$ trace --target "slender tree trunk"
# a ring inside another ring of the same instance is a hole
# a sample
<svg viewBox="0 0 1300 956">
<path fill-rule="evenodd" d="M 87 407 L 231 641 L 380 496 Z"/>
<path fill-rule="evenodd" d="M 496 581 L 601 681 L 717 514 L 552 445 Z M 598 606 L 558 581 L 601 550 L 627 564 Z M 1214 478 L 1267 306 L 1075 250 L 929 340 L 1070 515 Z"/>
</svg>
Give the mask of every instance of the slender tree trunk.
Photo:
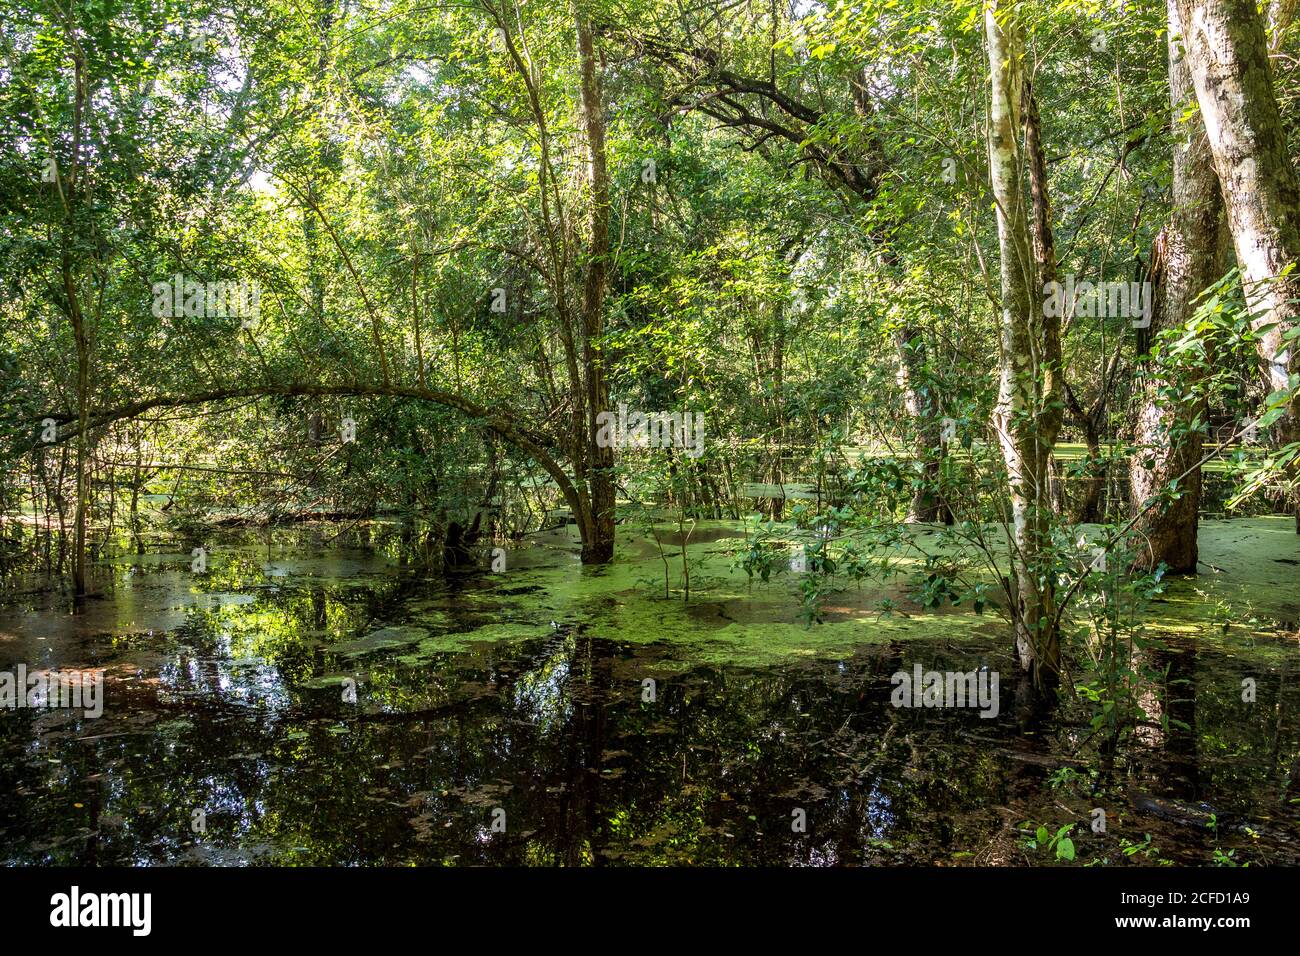
<svg viewBox="0 0 1300 956">
<path fill-rule="evenodd" d="M 1198 558 L 1197 525 L 1202 479 L 1198 463 L 1202 453 L 1202 430 L 1207 410 L 1204 398 L 1194 395 L 1197 377 L 1166 363 L 1149 364 L 1135 423 L 1135 450 L 1130 469 L 1131 505 L 1139 512 L 1165 488 L 1170 499 L 1143 512 L 1135 527 L 1144 539 L 1135 564 L 1150 570 L 1163 563 L 1170 572 L 1195 573 Z M 1168 0 L 1168 52 L 1172 128 L 1175 132 L 1171 215 L 1152 252 L 1153 310 L 1149 335 L 1185 326 L 1194 315 L 1196 297 L 1218 278 L 1223 266 L 1218 253 L 1225 224 L 1223 202 L 1209 144 L 1199 112 L 1183 120 L 1189 103 L 1195 104 L 1195 91 L 1183 48 L 1181 22 L 1176 0 Z"/>
<path fill-rule="evenodd" d="M 773 310 L 771 360 L 770 374 L 773 388 L 771 406 L 775 422 L 775 438 L 776 448 L 771 460 L 771 470 L 767 480 L 773 485 L 782 486 L 786 479 L 783 456 L 789 446 L 786 416 L 785 373 L 785 349 L 786 323 L 782 304 L 778 301 Z M 768 498 L 770 516 L 778 521 L 784 517 L 785 498 Z M 760 354 L 756 344 L 756 355 Z"/>
<path fill-rule="evenodd" d="M 1285 348 L 1285 336 L 1300 321 L 1300 271 L 1283 276 L 1284 270 L 1300 262 L 1300 188 L 1291 161 L 1273 85 L 1263 21 L 1254 0 L 1177 0 L 1188 64 L 1221 188 L 1254 327 L 1259 331 L 1259 355 L 1270 390 L 1287 389 L 1291 377 L 1300 373 L 1300 347 Z M 1284 416 L 1274 425 L 1274 439 L 1279 446 L 1300 441 L 1300 396 L 1294 394 Z M 1300 533 L 1300 508 L 1296 528 Z"/>
<path fill-rule="evenodd" d="M 80 160 L 87 85 L 85 66 L 79 47 L 74 47 L 74 106 L 72 162 L 67 178 L 61 258 L 62 291 L 66 301 L 66 311 L 73 333 L 77 363 L 76 385 L 78 429 L 75 453 L 75 500 L 72 565 L 75 597 L 79 603 L 87 593 L 86 568 L 86 534 L 89 484 L 88 473 L 89 359 L 90 341 L 76 281 L 73 248 L 78 232 L 77 214 L 79 201 Z"/>
<path fill-rule="evenodd" d="M 573 8 L 579 60 L 581 117 L 587 155 L 588 217 L 587 254 L 582 292 L 581 321 L 583 363 L 586 376 L 587 432 L 587 482 L 590 489 L 590 513 L 588 533 L 583 540 L 582 559 L 584 563 L 604 563 L 613 559 L 615 536 L 614 448 L 597 443 L 598 417 L 609 410 L 609 387 L 600 339 L 603 334 L 603 310 L 608 277 L 610 184 L 606 153 L 606 132 L 601 86 L 590 21 L 577 2 Z"/>
<path fill-rule="evenodd" d="M 899 384 L 902 389 L 906 409 L 914 427 L 913 457 L 919 471 L 918 480 L 908 511 L 907 521 L 912 522 L 952 524 L 952 514 L 940 497 L 938 487 L 942 467 L 941 450 L 944 444 L 941 421 L 932 397 L 932 386 L 924 380 L 927 353 L 925 341 L 918 328 L 908 326 L 900 329 L 894 337 L 899 359 Z"/>
<path fill-rule="evenodd" d="M 1267 8 L 1268 26 L 1273 35 L 1270 42 L 1269 53 L 1277 53 L 1281 48 L 1281 39 L 1294 17 L 1297 4 L 1297 0 L 1269 0 Z"/>
<path fill-rule="evenodd" d="M 1056 626 L 1054 573 L 1050 557 L 1049 522 L 1052 511 L 1049 477 L 1050 453 L 1060 424 L 1059 379 L 1060 357 L 1059 320 L 1045 316 L 1041 297 L 1032 290 L 1038 273 L 1033 254 L 1022 172 L 1023 160 L 1020 144 L 1024 60 L 1014 13 L 1003 13 L 1003 4 L 991 1 L 984 10 L 991 84 L 989 139 L 990 178 L 997 207 L 1001 285 L 1000 378 L 993 423 L 1006 465 L 1010 506 L 1011 568 L 1007 581 L 1020 666 L 1032 673 L 1036 687 L 1052 683 L 1060 669 L 1060 642 Z"/>
<path fill-rule="evenodd" d="M 1029 176 L 1031 211 L 1030 233 L 1037 285 L 1035 289 L 1045 293 L 1049 285 L 1058 281 L 1059 274 L 1052 219 L 1045 148 L 1043 143 L 1041 118 L 1031 83 L 1025 79 L 1022 92 L 1025 163 Z M 1109 377 L 1103 373 L 1100 396 L 1094 414 L 1083 413 L 1073 398 L 1065 378 L 1061 356 L 1059 316 L 1043 317 L 1043 338 L 1046 345 L 1056 342 L 1054 359 L 1049 359 L 1044 370 L 1046 391 L 1059 394 L 1065 405 L 1077 411 L 1088 452 L 1085 468 L 1083 497 L 1073 520 L 1082 523 L 1098 522 L 1099 503 L 1104 481 L 1099 462 L 1100 438 L 1098 422 L 1104 408 Z M 1056 413 L 1049 405 L 1039 413 L 1040 426 L 1047 426 L 1053 448 L 1065 412 Z M 1070 499 L 1062 476 L 1059 503 L 1065 504 Z M 1049 447 L 1048 474 L 1052 472 L 1051 447 Z M 1052 395 L 1044 394 L 1043 401 L 1050 403 Z M 1064 513 L 1059 505 L 1054 510 Z"/>
<path fill-rule="evenodd" d="M 78 419 L 81 431 L 78 436 L 76 450 L 76 502 L 74 524 L 74 539 L 73 572 L 75 595 L 79 600 L 87 594 L 86 566 L 86 535 L 88 515 L 88 498 L 89 484 L 87 467 L 88 449 L 87 425 L 88 421 L 89 353 L 88 339 L 83 316 L 75 302 L 76 291 L 75 286 L 70 286 L 69 294 L 73 303 L 74 319 L 74 334 L 77 352 L 77 387 Z"/>
<path fill-rule="evenodd" d="M 1100 431 L 1095 421 L 1090 417 L 1085 416 L 1081 421 L 1085 442 L 1087 456 L 1081 478 L 1083 486 L 1082 495 L 1072 517 L 1075 523 L 1096 523 L 1102 520 L 1101 498 L 1105 483 L 1105 473 L 1102 461 Z"/>
</svg>

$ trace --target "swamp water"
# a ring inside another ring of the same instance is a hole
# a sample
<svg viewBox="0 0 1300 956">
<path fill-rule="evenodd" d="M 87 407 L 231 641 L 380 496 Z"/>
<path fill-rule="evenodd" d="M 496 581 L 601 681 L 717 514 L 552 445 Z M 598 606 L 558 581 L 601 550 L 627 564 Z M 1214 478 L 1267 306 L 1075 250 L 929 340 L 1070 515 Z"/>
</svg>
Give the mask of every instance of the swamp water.
<svg viewBox="0 0 1300 956">
<path fill-rule="evenodd" d="M 190 553 L 123 554 L 97 563 L 97 594 L 75 618 L 57 598 L 33 591 L 0 608 L 0 669 L 104 669 L 103 716 L 89 720 L 80 710 L 0 709 L 0 859 L 9 864 L 1047 864 L 1053 854 L 1025 845 L 1036 827 L 1074 824 L 1075 864 L 1187 863 L 1300 864 L 1300 542 L 1287 518 L 1204 522 L 1202 576 L 1174 581 L 1146 618 L 1160 644 L 1147 661 L 1167 674 L 1141 701 L 1153 719 L 1106 759 L 1097 756 L 1087 704 L 1069 702 L 1048 715 L 1024 709 L 1005 625 L 992 613 L 923 611 L 900 582 L 849 588 L 826 599 L 824 624 L 800 623 L 797 579 L 788 573 L 751 587 L 730 556 L 745 544 L 739 524 L 705 521 L 691 533 L 692 599 L 663 598 L 664 564 L 654 540 L 623 530 L 614 566 L 582 568 L 571 528 L 537 536 L 506 554 L 506 570 L 442 580 L 405 562 L 397 525 L 318 526 L 236 536 L 211 543 L 206 574 L 192 574 Z M 891 674 L 920 665 L 927 671 L 990 669 L 1001 674 L 999 716 L 985 720 L 976 709 L 893 708 Z M 1244 679 L 1256 681 L 1256 701 L 1242 701 Z M 1096 809 L 1105 810 L 1106 832 L 1092 832 Z"/>
</svg>

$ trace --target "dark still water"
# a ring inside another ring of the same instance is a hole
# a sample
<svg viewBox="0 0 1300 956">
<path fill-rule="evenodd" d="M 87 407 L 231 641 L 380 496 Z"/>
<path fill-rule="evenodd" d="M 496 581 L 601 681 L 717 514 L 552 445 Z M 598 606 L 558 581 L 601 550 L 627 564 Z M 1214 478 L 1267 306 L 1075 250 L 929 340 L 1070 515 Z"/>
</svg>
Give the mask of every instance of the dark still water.
<svg viewBox="0 0 1300 956">
<path fill-rule="evenodd" d="M 661 561 L 642 541 L 613 570 L 583 570 L 565 540 L 543 539 L 510 554 L 510 573 L 472 575 L 449 585 L 406 564 L 396 534 L 318 529 L 216 545 L 207 572 L 195 575 L 188 552 L 119 557 L 100 566 L 99 594 L 79 617 L 35 591 L 0 610 L 0 669 L 104 669 L 103 714 L 25 707 L 0 712 L 0 858 L 10 864 L 616 865 L 621 864 L 975 865 L 1300 864 L 1300 656 L 1294 636 L 1260 627 L 1172 630 L 1150 662 L 1166 674 L 1142 703 L 1153 719 L 1114 752 L 1099 751 L 1083 703 L 1039 714 L 1025 708 L 999 624 L 969 615 L 894 621 L 845 602 L 827 625 L 803 626 L 790 602 L 748 590 L 725 572 L 726 533 L 706 534 L 692 605 L 662 598 Z M 891 707 L 891 673 L 923 668 L 1000 672 L 998 716 L 984 719 L 977 710 Z M 1053 833 L 1073 823 L 1074 860 L 1030 844 L 1040 824 Z M 1256 701 L 1241 701 L 1246 678 L 1256 681 Z"/>
</svg>

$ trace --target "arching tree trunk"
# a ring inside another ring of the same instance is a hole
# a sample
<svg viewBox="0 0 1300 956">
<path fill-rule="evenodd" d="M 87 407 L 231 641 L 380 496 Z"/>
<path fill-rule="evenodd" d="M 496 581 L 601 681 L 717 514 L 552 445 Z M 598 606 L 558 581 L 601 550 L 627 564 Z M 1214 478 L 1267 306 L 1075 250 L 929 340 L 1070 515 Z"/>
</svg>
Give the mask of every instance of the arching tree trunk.
<svg viewBox="0 0 1300 956">
<path fill-rule="evenodd" d="M 611 522 L 607 542 L 597 542 L 593 536 L 598 533 L 591 519 L 592 513 L 584 484 L 575 478 L 553 451 L 547 437 L 500 408 L 489 408 L 455 393 L 416 386 L 376 383 L 323 384 L 315 382 L 267 382 L 253 385 L 214 389 L 187 395 L 155 396 L 87 414 L 85 423 L 64 413 L 41 415 L 39 419 L 49 416 L 62 426 L 78 420 L 75 428 L 60 431 L 57 443 L 63 443 L 87 431 L 137 417 L 156 409 L 189 407 L 238 399 L 276 396 L 387 397 L 429 402 L 458 410 L 527 455 L 541 467 L 556 484 L 579 524 L 584 550 L 613 555 L 613 531 Z M 588 549 L 594 541 L 597 547 Z"/>
</svg>

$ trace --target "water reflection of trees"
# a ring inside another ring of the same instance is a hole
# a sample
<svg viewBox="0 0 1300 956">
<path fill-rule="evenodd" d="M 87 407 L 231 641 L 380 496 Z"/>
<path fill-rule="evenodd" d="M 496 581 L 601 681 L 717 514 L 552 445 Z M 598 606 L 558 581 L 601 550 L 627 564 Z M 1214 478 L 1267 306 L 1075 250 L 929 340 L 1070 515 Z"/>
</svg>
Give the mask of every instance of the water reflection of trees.
<svg viewBox="0 0 1300 956">
<path fill-rule="evenodd" d="M 904 710 L 889 706 L 890 674 L 919 660 L 928 668 L 965 670 L 975 665 L 972 651 L 933 641 L 866 648 L 851 658 L 767 667 L 685 666 L 674 647 L 619 643 L 578 628 L 530 641 L 476 646 L 405 664 L 393 653 L 342 660 L 328 649 L 330 639 L 362 630 L 404 597 L 400 581 L 385 592 L 329 585 L 259 590 L 252 606 L 199 610 L 165 644 L 156 682 L 122 684 L 116 706 L 93 725 L 76 719 L 58 728 L 21 713 L 0 732 L 5 770 L 40 782 L 0 801 L 10 860 L 21 862 L 191 862 L 548 864 L 689 863 L 930 863 L 984 847 L 1004 826 L 1007 806 L 1052 805 L 1045 782 L 1054 740 L 1077 741 L 1080 736 L 1014 711 L 1015 688 L 1003 684 L 1003 717 L 985 721 L 974 711 Z M 1284 815 L 1298 743 L 1293 688 L 1283 672 L 1259 674 L 1259 706 L 1242 710 L 1237 663 L 1176 647 L 1158 661 L 1168 672 L 1152 708 L 1176 721 L 1154 740 L 1126 751 L 1124 774 L 1166 775 L 1178 797 L 1224 800 L 1242 811 L 1262 801 Z M 357 704 L 346 703 L 336 687 L 303 688 L 304 680 L 347 667 L 360 678 Z M 507 811 L 506 832 L 489 831 L 495 807 Z M 791 830 L 793 809 L 807 811 L 807 834 Z M 191 814 L 205 810 L 207 833 L 191 833 Z M 646 676 L 656 679 L 657 700 L 641 699 Z"/>
<path fill-rule="evenodd" d="M 84 779 L 98 773 L 91 814 L 101 822 L 84 842 L 72 839 L 34 858 L 131 862 L 259 856 L 278 862 L 603 862 L 858 861 L 890 840 L 904 853 L 911 838 L 959 842 L 980 825 L 966 818 L 997 798 L 1001 780 L 980 760 L 918 742 L 935 734 L 923 716 L 882 706 L 896 661 L 880 655 L 852 661 L 850 680 L 819 665 L 794 671 L 705 669 L 660 674 L 656 702 L 641 701 L 641 675 L 658 671 L 646 652 L 592 636 L 558 633 L 548 640 L 448 656 L 425 668 L 372 665 L 357 706 L 344 704 L 334 692 L 299 695 L 267 664 L 240 667 L 234 645 L 207 644 L 207 655 L 180 648 L 164 662 L 156 700 L 136 702 L 153 720 L 87 747 L 65 738 L 51 744 L 76 769 L 45 797 L 51 823 L 35 827 L 73 838 L 78 830 L 65 801 L 86 798 Z M 508 831 L 482 837 L 496 805 L 507 809 Z M 792 833 L 789 812 L 796 806 L 808 811 L 809 834 Z M 189 829 L 191 812 L 206 809 L 207 833 L 196 839 Z"/>
</svg>

